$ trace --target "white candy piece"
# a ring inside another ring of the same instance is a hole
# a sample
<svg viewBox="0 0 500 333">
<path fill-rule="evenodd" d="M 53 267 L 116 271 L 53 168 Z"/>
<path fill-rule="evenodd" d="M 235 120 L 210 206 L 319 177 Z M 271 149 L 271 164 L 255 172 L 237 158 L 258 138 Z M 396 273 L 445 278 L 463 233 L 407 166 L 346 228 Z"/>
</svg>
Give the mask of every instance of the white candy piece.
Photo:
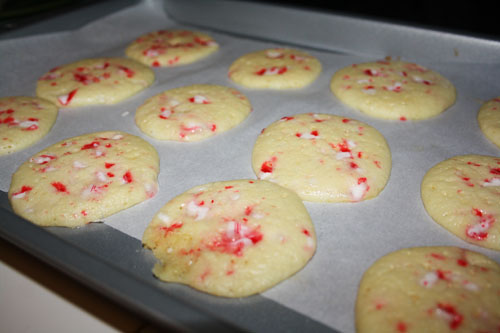
<svg viewBox="0 0 500 333">
<path fill-rule="evenodd" d="M 301 134 L 300 137 L 302 139 L 319 139 L 320 137 L 319 135 L 315 135 L 311 133 L 303 133 L 305 134 Z"/>
<path fill-rule="evenodd" d="M 194 217 L 197 221 L 201 220 L 205 218 L 209 210 L 209 207 L 200 206 L 195 203 L 194 201 L 190 201 L 187 206 L 187 212 L 188 216 Z"/>
<path fill-rule="evenodd" d="M 436 272 L 432 271 L 434 272 L 430 272 L 426 273 L 424 277 L 420 280 L 420 284 L 425 287 L 428 288 L 432 287 L 438 280 L 439 278 Z"/>
<path fill-rule="evenodd" d="M 488 187 L 489 186 L 500 186 L 500 178 L 493 178 L 487 181 L 483 182 L 482 186 Z"/>
<path fill-rule="evenodd" d="M 190 100 L 194 103 L 199 104 L 205 104 L 209 103 L 209 102 L 208 98 L 202 95 L 196 95 Z"/>
<path fill-rule="evenodd" d="M 82 169 L 87 167 L 87 165 L 77 160 L 76 159 L 73 163 L 73 167 L 78 169 Z"/>
<path fill-rule="evenodd" d="M 283 56 L 283 53 L 275 50 L 268 50 L 266 53 L 268 57 L 273 58 L 278 58 Z"/>
<path fill-rule="evenodd" d="M 363 87 L 362 92 L 369 95 L 375 95 L 376 93 L 376 89 L 374 88 L 364 88 Z"/>
<path fill-rule="evenodd" d="M 165 224 L 165 225 L 169 226 L 171 221 L 170 217 L 167 214 L 160 212 L 157 216 L 159 220 Z"/>
<path fill-rule="evenodd" d="M 23 128 L 28 128 L 34 125 L 38 126 L 38 121 L 31 121 L 27 120 L 29 121 L 24 121 L 19 124 L 20 127 Z"/>
<path fill-rule="evenodd" d="M 367 191 L 367 184 L 365 183 L 361 183 L 353 186 L 351 188 L 352 199 L 355 201 L 358 201 L 362 199 Z"/>
</svg>

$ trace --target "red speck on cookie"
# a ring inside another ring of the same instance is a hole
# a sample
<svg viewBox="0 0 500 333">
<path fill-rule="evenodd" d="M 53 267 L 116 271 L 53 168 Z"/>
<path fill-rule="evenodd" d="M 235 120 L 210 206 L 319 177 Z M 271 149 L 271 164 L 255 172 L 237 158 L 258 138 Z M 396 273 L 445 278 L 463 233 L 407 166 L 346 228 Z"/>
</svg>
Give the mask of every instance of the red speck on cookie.
<svg viewBox="0 0 500 333">
<path fill-rule="evenodd" d="M 59 182 L 52 182 L 51 184 L 58 192 L 69 193 L 66 187 L 63 183 Z"/>
<path fill-rule="evenodd" d="M 132 175 L 130 171 L 127 171 L 123 176 L 123 180 L 125 184 L 131 183 L 133 180 L 133 179 Z"/>
</svg>

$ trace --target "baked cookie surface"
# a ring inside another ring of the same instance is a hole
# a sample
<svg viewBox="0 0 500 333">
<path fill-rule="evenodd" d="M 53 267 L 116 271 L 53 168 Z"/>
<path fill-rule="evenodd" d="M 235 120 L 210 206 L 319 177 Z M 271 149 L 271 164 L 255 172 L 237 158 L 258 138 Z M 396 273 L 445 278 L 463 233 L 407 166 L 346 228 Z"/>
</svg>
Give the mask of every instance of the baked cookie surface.
<svg viewBox="0 0 500 333">
<path fill-rule="evenodd" d="M 18 168 L 13 176 L 8 196 L 14 211 L 19 215 L 36 224 L 43 226 L 58 226 L 75 227 L 99 220 L 154 196 L 158 190 L 157 177 L 159 170 L 159 160 L 157 152 L 149 143 L 138 137 L 123 132 L 111 131 L 87 134 L 67 139 L 51 146 L 36 154 Z"/>
<path fill-rule="evenodd" d="M 399 120 L 418 120 L 436 116 L 454 103 L 456 98 L 455 88 L 452 83 L 438 73 L 417 64 L 399 61 L 388 61 L 384 61 L 356 64 L 337 71 L 332 78 L 330 85 L 331 90 L 335 96 L 344 103 L 349 106 L 377 118 Z"/>
<path fill-rule="evenodd" d="M 373 198 L 386 186 L 391 170 L 391 153 L 384 137 L 374 128 L 357 120 L 326 114 L 300 114 L 282 118 L 264 129 L 257 139 L 252 152 L 252 167 L 258 178 L 273 181 L 296 192 L 303 200 L 327 202 L 355 202 Z"/>
<path fill-rule="evenodd" d="M 484 135 L 492 142 L 498 147 L 500 148 L 500 96 L 485 103 L 480 109 L 477 117 L 480 128 Z"/>
<path fill-rule="evenodd" d="M 206 184 L 193 188 L 171 200 L 157 213 L 144 233 L 143 244 L 152 250 L 158 260 L 153 271 L 158 278 L 165 281 L 185 284 L 202 291 L 219 296 L 232 297 L 243 297 L 261 292 L 289 277 L 301 269 L 314 254 L 316 246 L 316 235 L 310 218 L 300 198 L 294 193 L 284 188 L 266 181 L 250 180 L 236 180 Z"/>
<path fill-rule="evenodd" d="M 477 155 L 465 155 L 454 157 L 439 163 L 430 169 L 426 174 L 421 185 L 421 194 L 424 206 L 430 216 L 440 225 L 458 237 L 472 244 L 493 249 L 500 251 L 500 158 L 496 157 Z"/>
<path fill-rule="evenodd" d="M 422 247 L 405 249 L 388 254 L 377 261 L 366 271 L 359 286 L 355 310 L 356 322 L 356 331 L 360 333 L 371 332 L 496 332 L 500 324 L 500 265 L 482 254 L 454 247 Z"/>
<path fill-rule="evenodd" d="M 23 96 L 17 96 L 13 97 L 8 97 L 0 98 L 0 155 L 9 154 L 23 149 L 37 142 L 49 132 L 56 120 L 58 112 L 58 108 L 52 103 L 43 99 Z"/>
<path fill-rule="evenodd" d="M 226 131 L 234 127 L 243 121 L 251 111 L 250 101 L 242 94 L 234 89 L 216 85 L 193 85 L 173 89 L 163 92 L 149 99 L 137 109 L 135 119 L 137 126 L 146 134 L 154 138 L 161 140 L 190 141 L 199 141 Z"/>
<path fill-rule="evenodd" d="M 127 47 L 126 52 L 127 56 L 149 66 L 156 67 L 170 67 L 188 64 L 202 59 L 217 51 L 219 47 L 216 41 L 206 34 L 200 32 L 184 30 L 160 30 L 143 35 L 138 38 Z"/>
<path fill-rule="evenodd" d="M 322 69 L 321 63 L 314 57 L 303 51 L 283 48 L 277 48 L 258 51 L 246 54 L 239 58 L 230 66 L 228 75 L 230 79 L 236 83 L 248 88 L 283 89 L 293 89 L 302 88 L 312 83 L 319 75 Z"/>
<path fill-rule="evenodd" d="M 133 60 L 122 58 L 93 58 L 79 61 L 54 68 L 40 78 L 37 83 L 36 92 L 37 96 L 47 99 L 60 107 L 74 107 L 90 105 L 114 104 L 126 99 L 151 85 L 154 80 L 154 72 L 148 67 Z"/>
</svg>

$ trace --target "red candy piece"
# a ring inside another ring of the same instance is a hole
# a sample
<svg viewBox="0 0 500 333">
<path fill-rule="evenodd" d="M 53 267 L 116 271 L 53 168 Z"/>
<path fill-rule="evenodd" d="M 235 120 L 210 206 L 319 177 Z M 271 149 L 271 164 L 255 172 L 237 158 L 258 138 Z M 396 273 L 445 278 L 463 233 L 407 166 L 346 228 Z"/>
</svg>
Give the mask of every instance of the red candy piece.
<svg viewBox="0 0 500 333">
<path fill-rule="evenodd" d="M 118 66 L 119 69 L 125 72 L 128 78 L 132 78 L 135 74 L 135 72 L 127 67 L 123 66 L 119 65 L 121 66 Z"/>
<path fill-rule="evenodd" d="M 125 183 L 130 183 L 134 180 L 133 179 L 132 175 L 130 171 L 128 171 L 123 175 L 123 179 Z"/>
<path fill-rule="evenodd" d="M 464 318 L 463 315 L 456 311 L 455 307 L 451 305 L 447 304 L 438 303 L 437 308 L 438 309 L 442 311 L 448 316 L 449 316 L 449 325 L 450 329 L 455 330 L 460 326 Z"/>
<path fill-rule="evenodd" d="M 403 333 L 407 332 L 407 324 L 403 322 L 399 321 L 396 325 L 396 328 L 397 332 Z"/>
<path fill-rule="evenodd" d="M 63 105 L 68 105 L 74 97 L 76 94 L 78 89 L 74 89 L 67 95 L 58 97 L 58 101 Z"/>
<path fill-rule="evenodd" d="M 52 182 L 51 184 L 58 192 L 69 193 L 67 190 L 66 186 L 60 182 Z"/>
<path fill-rule="evenodd" d="M 94 149 L 100 146 L 100 143 L 98 141 L 94 141 L 90 143 L 83 146 L 82 146 L 81 150 Z"/>
<path fill-rule="evenodd" d="M 273 172 L 274 162 L 276 161 L 276 157 L 273 157 L 271 160 L 267 161 L 264 162 L 261 166 L 261 171 L 265 173 L 271 173 Z"/>
<path fill-rule="evenodd" d="M 168 226 L 164 226 L 160 227 L 160 230 L 164 231 L 164 236 L 166 236 L 170 233 L 177 229 L 181 228 L 183 225 L 183 223 L 181 222 L 176 222 L 171 225 L 167 227 Z"/>
<path fill-rule="evenodd" d="M 235 222 L 234 227 L 233 233 L 232 237 L 229 237 L 226 232 L 222 233 L 212 242 L 207 246 L 209 250 L 214 251 L 231 254 L 238 256 L 242 256 L 245 246 L 250 245 L 250 244 L 254 245 L 260 242 L 263 238 L 263 234 L 259 231 L 259 227 L 252 230 L 247 230 L 246 228 L 242 228 L 241 224 Z"/>
<path fill-rule="evenodd" d="M 33 188 L 30 186 L 24 186 L 26 185 L 22 186 L 21 190 L 17 192 L 12 194 L 12 197 L 24 197 L 23 193 L 24 194 L 30 192 Z"/>
</svg>

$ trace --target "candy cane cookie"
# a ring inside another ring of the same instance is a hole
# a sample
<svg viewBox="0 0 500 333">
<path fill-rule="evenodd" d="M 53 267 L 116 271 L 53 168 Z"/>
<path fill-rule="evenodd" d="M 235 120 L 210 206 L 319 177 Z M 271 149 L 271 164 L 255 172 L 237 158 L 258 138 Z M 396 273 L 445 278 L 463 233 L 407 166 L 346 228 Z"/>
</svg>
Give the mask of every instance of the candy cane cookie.
<svg viewBox="0 0 500 333">
<path fill-rule="evenodd" d="M 110 131 L 87 134 L 67 139 L 51 146 L 36 154 L 18 168 L 13 176 L 8 196 L 15 213 L 36 224 L 43 226 L 54 226 L 77 227 L 92 222 L 100 221 L 101 219 L 153 197 L 158 191 L 157 177 L 159 170 L 159 160 L 157 152 L 149 143 L 138 137 L 123 132 Z"/>
<path fill-rule="evenodd" d="M 398 332 L 497 332 L 500 328 L 500 266 L 494 261 L 479 253 L 455 247 L 446 247 L 424 247 L 403 249 L 389 254 L 376 261 L 365 273 L 359 287 L 355 309 L 356 333 Z"/>
<path fill-rule="evenodd" d="M 396 120 L 419 120 L 435 116 L 442 112 L 454 103 L 456 98 L 455 88 L 451 82 L 439 74 L 422 66 L 409 62 L 383 60 L 369 63 L 355 64 L 337 71 L 332 78 L 330 86 L 332 92 L 342 102 L 371 116 L 378 118 Z"/>
<path fill-rule="evenodd" d="M 314 254 L 316 247 L 316 237 L 314 227 L 302 202 L 296 194 L 280 186 L 266 181 L 252 180 L 235 180 L 207 184 L 193 188 L 169 201 L 155 216 L 145 231 L 143 238 L 143 245 L 152 250 L 158 260 L 153 270 L 154 275 L 164 281 L 185 284 L 204 292 L 219 296 L 230 297 L 243 297 L 262 292 L 301 270 Z"/>
<path fill-rule="evenodd" d="M 484 104 L 480 109 L 478 113 L 477 119 L 481 130 L 486 137 L 498 147 L 500 148 L 500 96 L 491 100 Z"/>
<path fill-rule="evenodd" d="M 184 30 L 160 30 L 143 35 L 138 38 L 127 47 L 126 52 L 127 56 L 144 64 L 153 67 L 170 67 L 188 64 L 198 61 L 208 56 L 218 50 L 219 46 L 217 42 L 210 36 L 201 32 Z"/>
<path fill-rule="evenodd" d="M 151 85 L 154 80 L 154 72 L 148 67 L 133 60 L 122 58 L 96 58 L 82 60 L 54 68 L 40 78 L 37 83 L 36 92 L 37 96 L 47 99 L 60 107 L 76 107 L 90 105 L 114 104 L 126 99 Z"/>
<path fill-rule="evenodd" d="M 252 152 L 252 167 L 258 178 L 273 181 L 296 192 L 304 200 L 326 202 L 356 202 L 373 198 L 379 194 L 387 183 L 391 169 L 391 153 L 384 137 L 374 128 L 364 123 L 348 118 L 326 114 L 314 114 L 300 114 L 282 118 L 264 129 L 257 139 Z"/>
<path fill-rule="evenodd" d="M 421 185 L 421 194 L 424 206 L 430 216 L 440 225 L 458 237 L 472 244 L 500 251 L 500 158 L 496 157 L 477 155 L 464 155 L 454 157 L 439 163 L 430 169 L 426 174 Z"/>
<path fill-rule="evenodd" d="M 190 141 L 199 141 L 224 132 L 234 127 L 243 121 L 251 111 L 250 101 L 242 94 L 234 89 L 217 85 L 192 85 L 165 91 L 149 99 L 137 109 L 135 119 L 137 126 L 146 134 L 159 140 Z"/>
<path fill-rule="evenodd" d="M 248 88 L 267 89 L 295 89 L 302 88 L 312 83 L 319 75 L 322 69 L 321 63 L 314 57 L 303 51 L 284 48 L 275 48 L 258 51 L 244 55 L 236 60 L 229 68 L 228 77 L 236 83 Z"/>
<path fill-rule="evenodd" d="M 58 112 L 58 108 L 52 103 L 46 100 L 38 98 L 22 96 L 16 96 L 14 97 L 8 97 L 0 98 L 0 155 L 9 154 L 23 149 L 37 142 L 49 132 L 56 120 Z"/>
</svg>

